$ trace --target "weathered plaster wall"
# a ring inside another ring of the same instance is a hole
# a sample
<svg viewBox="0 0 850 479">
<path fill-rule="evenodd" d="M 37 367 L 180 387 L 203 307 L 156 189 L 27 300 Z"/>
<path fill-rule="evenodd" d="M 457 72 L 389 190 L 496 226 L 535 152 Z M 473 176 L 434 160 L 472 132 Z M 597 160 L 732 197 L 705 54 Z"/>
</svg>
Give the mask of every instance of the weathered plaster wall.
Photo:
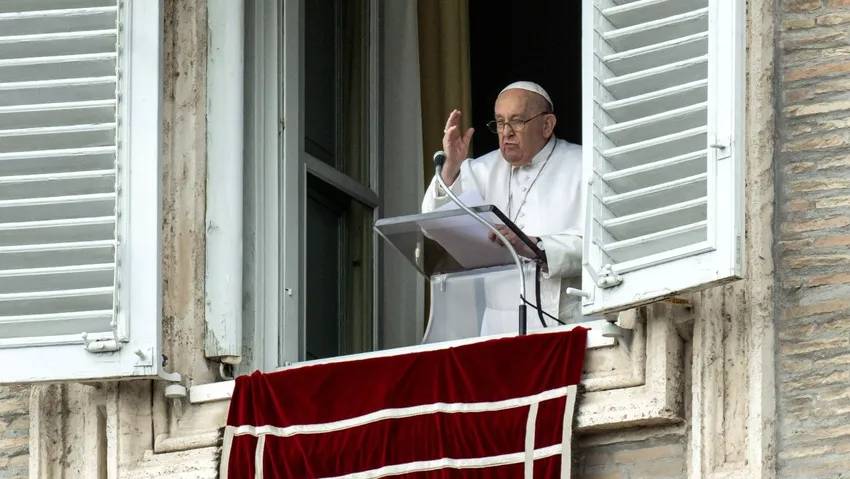
<svg viewBox="0 0 850 479">
<path fill-rule="evenodd" d="M 850 463 L 850 253 L 850 119 L 850 0 L 783 0 L 778 45 L 779 78 L 777 158 L 778 208 L 777 234 L 778 308 L 777 394 L 778 398 L 778 471 L 780 477 L 834 478 L 847 476 Z"/>
</svg>

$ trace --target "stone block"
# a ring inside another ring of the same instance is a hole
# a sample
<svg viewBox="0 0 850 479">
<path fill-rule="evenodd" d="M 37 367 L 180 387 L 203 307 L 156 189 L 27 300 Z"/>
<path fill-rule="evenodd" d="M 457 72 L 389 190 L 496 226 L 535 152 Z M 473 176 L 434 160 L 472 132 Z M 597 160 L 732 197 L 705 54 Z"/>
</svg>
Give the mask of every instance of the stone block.
<svg viewBox="0 0 850 479">
<path fill-rule="evenodd" d="M 824 102 L 811 104 L 790 106 L 785 109 L 785 114 L 789 117 L 797 117 L 820 114 L 838 111 L 850 110 L 850 100 L 837 100 L 839 101 Z"/>
<path fill-rule="evenodd" d="M 844 262 L 850 261 L 850 255 L 844 254 L 833 254 L 831 255 L 817 255 L 798 257 L 787 258 L 783 260 L 784 265 L 792 269 L 798 269 L 828 266 L 840 264 L 844 264 Z"/>
<path fill-rule="evenodd" d="M 821 8 L 822 4 L 821 0 L 783 0 L 782 4 L 783 8 L 786 12 L 809 12 L 817 10 Z"/>
<path fill-rule="evenodd" d="M 814 27 L 816 24 L 815 20 L 811 18 L 785 18 L 782 23 L 782 28 L 785 30 L 790 30 L 805 29 Z"/>
<path fill-rule="evenodd" d="M 801 221 L 783 225 L 782 230 L 783 233 L 797 233 L 815 231 L 819 231 L 836 228 L 842 228 L 850 225 L 850 217 L 844 216 L 834 216 L 836 217 L 822 218 L 806 221 Z"/>
<path fill-rule="evenodd" d="M 846 310 L 850 310 L 850 299 L 834 299 L 836 300 L 827 301 L 801 306 L 794 306 L 787 309 L 787 316 L 792 318 L 808 316 L 827 313 L 833 313 Z"/>
<path fill-rule="evenodd" d="M 818 191 L 825 191 L 850 188 L 850 179 L 836 178 L 832 178 L 830 179 L 802 180 L 792 181 L 788 182 L 790 192 L 796 193 Z"/>
<path fill-rule="evenodd" d="M 850 12 L 841 12 L 837 13 L 832 13 L 818 16 L 815 20 L 817 25 L 822 25 L 829 26 L 842 24 L 850 22 Z"/>
<path fill-rule="evenodd" d="M 810 79 L 828 77 L 850 73 L 850 61 L 844 61 L 813 65 L 808 64 L 786 69 L 783 80 L 787 82 Z"/>
<path fill-rule="evenodd" d="M 791 152 L 802 152 L 823 150 L 842 149 L 850 147 L 850 138 L 844 134 L 829 134 L 801 140 L 787 142 L 782 146 L 782 151 Z"/>
</svg>

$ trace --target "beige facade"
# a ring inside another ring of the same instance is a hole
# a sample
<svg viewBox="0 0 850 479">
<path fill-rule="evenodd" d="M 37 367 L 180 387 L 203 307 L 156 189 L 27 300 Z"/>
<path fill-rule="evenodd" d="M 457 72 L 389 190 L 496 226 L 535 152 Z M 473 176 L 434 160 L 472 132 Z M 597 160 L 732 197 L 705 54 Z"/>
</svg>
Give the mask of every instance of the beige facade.
<svg viewBox="0 0 850 479">
<path fill-rule="evenodd" d="M 847 27 L 850 22 L 850 3 L 846 0 L 750 0 L 747 7 L 746 280 L 659 303 L 622 316 L 636 330 L 631 349 L 589 352 L 585 391 L 577 410 L 576 478 L 752 478 L 842 478 L 850 461 L 850 377 L 848 373 L 850 317 L 850 256 L 846 253 L 850 238 L 850 137 L 847 120 L 850 66 Z M 16 386 L 0 388 L 0 479 L 31 477 L 58 478 L 216 478 L 227 400 L 166 399 L 162 381 L 139 380 L 105 383 Z M 163 337 L 168 370 L 180 372 L 187 387 L 216 381 L 219 365 L 204 359 L 204 280 L 207 21 L 205 0 L 165 0 L 163 183 Z"/>
</svg>

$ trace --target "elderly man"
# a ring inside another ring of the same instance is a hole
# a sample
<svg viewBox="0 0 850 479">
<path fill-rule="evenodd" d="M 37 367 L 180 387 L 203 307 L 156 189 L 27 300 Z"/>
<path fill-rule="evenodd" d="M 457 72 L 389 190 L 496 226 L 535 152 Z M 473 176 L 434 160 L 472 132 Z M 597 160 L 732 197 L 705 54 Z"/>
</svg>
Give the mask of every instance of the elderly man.
<svg viewBox="0 0 850 479">
<path fill-rule="evenodd" d="M 578 301 L 562 293 L 568 286 L 580 286 L 581 254 L 581 240 L 583 233 L 583 216 L 581 184 L 581 147 L 553 137 L 556 119 L 552 102 L 547 92 L 535 83 L 522 81 L 510 84 L 501 91 L 495 102 L 495 119 L 486 125 L 499 137 L 499 149 L 474 159 L 466 159 L 474 129 L 461 131 L 461 111 L 455 110 L 448 116 L 442 144 L 447 157 L 442 173 L 443 180 L 455 194 L 476 190 L 487 204 L 493 204 L 505 213 L 545 254 L 544 280 L 541 286 L 541 300 L 545 311 L 558 316 L 565 322 L 578 317 Z M 487 307 L 481 331 L 482 335 L 516 331 L 516 297 L 505 292 L 515 290 L 513 281 L 509 286 L 488 284 Z M 422 212 L 430 211 L 451 200 L 433 180 L 426 192 L 422 204 Z M 530 249 L 506 228 L 502 230 L 521 255 L 531 257 Z M 528 328 L 541 327 L 533 310 L 529 315 Z"/>
</svg>

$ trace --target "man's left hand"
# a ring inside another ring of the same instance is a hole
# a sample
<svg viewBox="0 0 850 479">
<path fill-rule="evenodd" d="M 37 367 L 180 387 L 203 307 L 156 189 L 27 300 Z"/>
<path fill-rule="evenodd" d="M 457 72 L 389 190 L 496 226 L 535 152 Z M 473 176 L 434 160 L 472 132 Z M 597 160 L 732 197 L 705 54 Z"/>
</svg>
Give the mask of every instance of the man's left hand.
<svg viewBox="0 0 850 479">
<path fill-rule="evenodd" d="M 535 258 L 535 254 L 511 229 L 503 225 L 494 225 L 508 240 L 513 246 L 519 255 L 529 258 Z M 490 239 L 500 245 L 505 246 L 502 242 L 494 233 L 490 233 Z M 529 238 L 532 242 L 536 243 L 540 238 L 530 237 Z"/>
</svg>

